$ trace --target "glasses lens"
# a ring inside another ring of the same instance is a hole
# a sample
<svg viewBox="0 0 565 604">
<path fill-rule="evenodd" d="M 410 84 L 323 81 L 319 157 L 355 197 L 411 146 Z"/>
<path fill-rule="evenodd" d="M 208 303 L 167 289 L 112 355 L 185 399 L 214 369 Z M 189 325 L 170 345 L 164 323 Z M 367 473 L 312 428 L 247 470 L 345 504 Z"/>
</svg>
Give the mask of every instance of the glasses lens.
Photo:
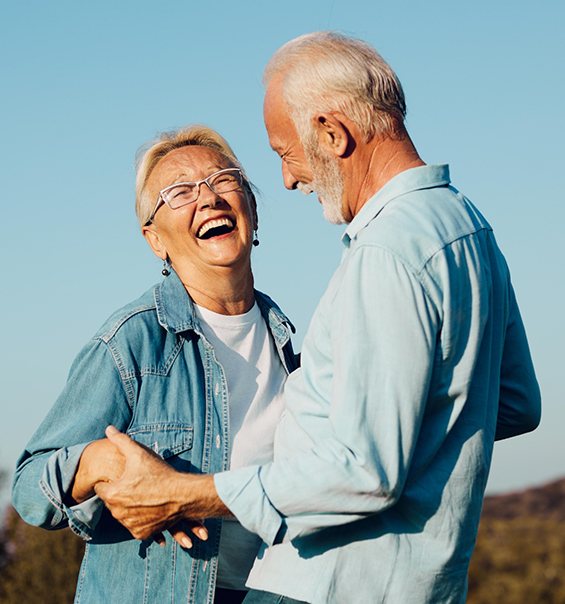
<svg viewBox="0 0 565 604">
<path fill-rule="evenodd" d="M 190 203 L 196 200 L 197 196 L 197 186 L 193 183 L 185 183 L 172 187 L 163 193 L 163 197 L 165 197 L 168 204 L 171 209 L 176 209 L 182 206 Z"/>
<path fill-rule="evenodd" d="M 212 176 L 209 181 L 210 185 L 214 192 L 219 193 L 224 193 L 236 190 L 241 187 L 241 174 L 239 170 L 235 169 L 226 170 Z"/>
</svg>

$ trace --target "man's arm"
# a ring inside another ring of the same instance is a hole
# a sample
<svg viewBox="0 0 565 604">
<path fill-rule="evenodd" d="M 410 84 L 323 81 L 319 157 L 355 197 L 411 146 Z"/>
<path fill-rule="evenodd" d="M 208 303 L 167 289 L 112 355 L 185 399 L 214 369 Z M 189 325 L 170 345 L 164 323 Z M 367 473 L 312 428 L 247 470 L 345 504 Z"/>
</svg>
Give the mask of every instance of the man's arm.
<svg viewBox="0 0 565 604">
<path fill-rule="evenodd" d="M 513 290 L 511 290 L 511 306 L 503 354 L 501 370 L 500 395 L 496 434 L 496 440 L 501 440 L 529 432 L 534 430 L 539 424 L 541 416 L 541 397 L 538 383 L 536 378 L 524 327 L 516 301 Z"/>
<path fill-rule="evenodd" d="M 388 509 L 398 501 L 410 470 L 427 402 L 434 363 L 439 320 L 436 307 L 413 272 L 392 254 L 381 248 L 363 245 L 352 252 L 337 271 L 345 271 L 341 279 L 330 285 L 316 312 L 302 350 L 302 370 L 290 376 L 285 392 L 287 403 L 286 416 L 277 433 L 279 439 L 287 426 L 294 425 L 293 434 L 300 434 L 295 451 L 287 445 L 286 456 L 260 468 L 243 468 L 215 475 L 217 493 L 245 528 L 260 535 L 267 544 L 294 539 L 326 528 L 348 523 Z M 331 381 L 322 378 L 331 371 Z M 446 436 L 438 431 L 438 441 Z"/>
</svg>

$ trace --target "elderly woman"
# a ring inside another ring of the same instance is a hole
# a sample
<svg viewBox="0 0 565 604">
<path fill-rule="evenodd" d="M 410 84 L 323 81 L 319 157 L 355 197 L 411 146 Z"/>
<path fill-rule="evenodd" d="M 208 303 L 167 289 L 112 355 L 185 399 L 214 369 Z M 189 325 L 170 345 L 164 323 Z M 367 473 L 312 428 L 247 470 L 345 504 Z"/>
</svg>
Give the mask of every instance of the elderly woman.
<svg viewBox="0 0 565 604">
<path fill-rule="evenodd" d="M 241 601 L 245 593 L 244 583 L 261 542 L 232 519 L 206 521 L 208 537 L 182 547 L 174 540 L 136 541 L 108 512 L 92 489 L 97 482 L 121 475 L 120 457 L 103 435 L 110 423 L 153 450 L 179 471 L 207 474 L 271 460 L 275 427 L 284 406 L 282 388 L 287 375 L 296 367 L 289 334 L 290 323 L 270 298 L 254 289 L 250 257 L 252 246 L 258 244 L 256 203 L 249 181 L 229 145 L 216 132 L 198 125 L 162 136 L 147 149 L 138 166 L 136 210 L 145 237 L 155 254 L 164 261 L 164 280 L 135 301 L 113 314 L 77 357 L 71 369 L 67 385 L 19 460 L 13 491 L 14 506 L 28 523 L 50 529 L 68 527 L 88 541 L 75 597 L 80 604 L 142 602 L 216 603 Z M 194 532 L 204 538 L 198 526 Z"/>
</svg>

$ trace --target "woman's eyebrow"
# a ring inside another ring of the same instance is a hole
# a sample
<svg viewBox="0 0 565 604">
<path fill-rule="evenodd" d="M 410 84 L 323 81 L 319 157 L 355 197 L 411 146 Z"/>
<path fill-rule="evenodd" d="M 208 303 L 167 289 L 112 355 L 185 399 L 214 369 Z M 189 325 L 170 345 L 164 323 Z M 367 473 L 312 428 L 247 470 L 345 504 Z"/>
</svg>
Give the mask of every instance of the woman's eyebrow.
<svg viewBox="0 0 565 604">
<path fill-rule="evenodd" d="M 178 182 L 182 180 L 186 180 L 190 182 L 195 182 L 189 179 L 191 178 L 185 173 L 181 173 L 174 177 L 174 182 Z"/>
<path fill-rule="evenodd" d="M 185 173 L 181 173 L 176 176 L 171 184 L 174 184 L 178 182 L 196 182 L 201 179 L 196 180 Z M 223 168 L 215 166 L 210 168 L 209 176 L 217 172 L 227 168 Z"/>
</svg>

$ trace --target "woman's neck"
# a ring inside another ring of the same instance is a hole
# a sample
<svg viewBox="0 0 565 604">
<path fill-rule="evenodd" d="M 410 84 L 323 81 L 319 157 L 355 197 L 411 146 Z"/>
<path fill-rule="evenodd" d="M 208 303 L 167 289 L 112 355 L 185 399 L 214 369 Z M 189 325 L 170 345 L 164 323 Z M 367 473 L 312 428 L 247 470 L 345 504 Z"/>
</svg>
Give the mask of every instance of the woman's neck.
<svg viewBox="0 0 565 604">
<path fill-rule="evenodd" d="M 239 315 L 248 312 L 253 307 L 255 300 L 253 275 L 249 265 L 245 270 L 235 271 L 230 267 L 214 267 L 214 270 L 203 274 L 199 272 L 198 278 L 190 274 L 184 274 L 181 270 L 177 273 L 195 304 L 217 313 L 225 315 Z"/>
</svg>

